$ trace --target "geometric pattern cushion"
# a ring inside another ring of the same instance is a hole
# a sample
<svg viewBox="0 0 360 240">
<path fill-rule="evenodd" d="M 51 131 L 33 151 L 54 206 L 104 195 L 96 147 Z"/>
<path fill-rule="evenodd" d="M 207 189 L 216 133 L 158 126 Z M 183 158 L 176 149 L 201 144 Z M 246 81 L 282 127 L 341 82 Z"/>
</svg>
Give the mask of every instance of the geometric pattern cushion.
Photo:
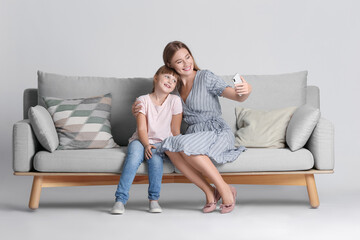
<svg viewBox="0 0 360 240">
<path fill-rule="evenodd" d="M 112 98 L 110 93 L 100 96 L 87 98 L 69 99 L 64 99 L 48 97 L 43 98 L 49 112 L 54 122 L 59 139 L 59 143 L 58 150 L 71 149 L 111 148 L 119 146 L 114 141 L 111 133 L 110 116 Z"/>
</svg>

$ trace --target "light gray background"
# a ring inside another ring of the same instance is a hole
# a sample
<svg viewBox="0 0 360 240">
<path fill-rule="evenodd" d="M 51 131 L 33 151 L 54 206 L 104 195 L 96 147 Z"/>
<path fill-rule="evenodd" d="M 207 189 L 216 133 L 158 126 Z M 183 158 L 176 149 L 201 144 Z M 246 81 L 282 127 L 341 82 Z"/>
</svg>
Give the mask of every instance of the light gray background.
<svg viewBox="0 0 360 240">
<path fill-rule="evenodd" d="M 69 75 L 104 76 L 115 77 L 151 77 L 162 62 L 162 50 L 168 41 L 181 40 L 189 46 L 200 68 L 209 69 L 219 75 L 240 74 L 273 74 L 309 70 L 308 84 L 320 86 L 322 116 L 332 121 L 335 126 L 335 175 L 316 175 L 322 210 L 335 209 L 345 205 L 350 208 L 339 213 L 359 214 L 358 205 L 360 186 L 357 174 L 360 167 L 359 155 L 360 143 L 359 105 L 360 75 L 359 59 L 360 53 L 360 2 L 355 0 L 330 1 L 322 0 L 282 0 L 244 1 L 239 0 L 207 1 L 184 0 L 180 1 L 114 1 L 59 0 L 55 1 L 39 0 L 34 1 L 0 0 L 0 98 L 1 114 L 0 137 L 1 158 L 0 163 L 0 203 L 4 212 L 0 214 L 1 228 L 10 230 L 4 222 L 17 223 L 17 219 L 25 219 L 21 212 L 26 210 L 31 178 L 12 176 L 11 147 L 12 125 L 22 118 L 22 95 L 24 89 L 37 87 L 37 70 Z M 113 194 L 113 187 L 82 188 L 46 190 L 42 197 L 45 207 L 47 198 L 49 215 L 59 207 L 72 214 L 79 208 L 85 211 L 86 206 L 93 207 L 91 200 L 94 190 Z M 256 195 L 263 193 L 288 196 L 289 192 L 296 195 L 297 191 L 287 188 L 244 186 L 237 186 L 239 190 L 246 191 L 251 196 L 242 201 L 251 203 Z M 84 207 L 79 204 L 71 207 L 73 191 L 81 191 L 83 197 L 91 202 Z M 166 185 L 163 191 L 177 188 L 194 193 L 198 200 L 202 197 L 192 185 Z M 265 202 L 263 208 L 265 212 L 272 208 L 289 207 L 275 196 L 273 201 Z M 26 221 L 46 221 L 48 214 L 41 219 L 41 210 L 34 215 L 26 216 Z M 330 217 L 325 210 L 323 218 L 330 231 L 332 225 L 326 221 Z M 304 202 L 296 212 L 302 212 L 301 208 L 306 208 L 306 193 L 301 198 Z M 188 221 L 186 211 L 174 212 L 184 217 L 183 222 Z M 291 232 L 278 230 L 276 237 L 282 237 Z M 341 225 L 344 216 L 339 216 L 332 223 Z M 262 213 L 255 204 L 252 217 Z M 353 228 L 344 224 L 338 234 Z M 108 200 L 107 204 L 111 204 L 112 196 L 105 196 L 100 201 Z M 68 205 L 58 205 L 68 199 L 71 210 L 67 209 Z M 151 223 L 154 219 L 141 212 L 138 217 L 146 216 Z M 290 215 L 285 218 L 284 222 L 295 220 Z M 145 186 L 137 186 L 133 189 L 141 189 L 145 191 Z M 272 217 L 281 219 L 274 210 Z M 217 218 L 211 218 L 210 229 Z M 208 221 L 201 215 L 198 221 Z M 337 206 L 330 199 L 338 199 Z M 297 208 L 296 203 L 289 206 Z M 194 205 L 188 203 L 185 208 Z M 65 191 L 64 196 L 58 193 Z M 21 228 L 28 224 L 22 223 Z M 103 217 L 108 215 L 103 211 Z M 62 216 L 65 223 L 67 218 Z"/>
</svg>

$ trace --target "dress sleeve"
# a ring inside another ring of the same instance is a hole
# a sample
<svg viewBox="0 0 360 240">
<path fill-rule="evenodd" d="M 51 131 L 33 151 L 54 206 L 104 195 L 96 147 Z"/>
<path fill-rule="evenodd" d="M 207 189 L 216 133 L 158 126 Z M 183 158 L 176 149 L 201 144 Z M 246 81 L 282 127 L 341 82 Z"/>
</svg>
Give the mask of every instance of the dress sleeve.
<svg viewBox="0 0 360 240">
<path fill-rule="evenodd" d="M 182 104 L 181 100 L 179 96 L 174 95 L 174 103 L 172 109 L 172 115 L 176 115 L 182 113 L 183 111 Z"/>
<path fill-rule="evenodd" d="M 205 76 L 206 80 L 206 86 L 208 91 L 214 95 L 218 96 L 222 96 L 221 95 L 226 87 L 231 87 L 225 81 L 218 76 L 214 74 L 210 71 L 206 70 Z"/>
</svg>

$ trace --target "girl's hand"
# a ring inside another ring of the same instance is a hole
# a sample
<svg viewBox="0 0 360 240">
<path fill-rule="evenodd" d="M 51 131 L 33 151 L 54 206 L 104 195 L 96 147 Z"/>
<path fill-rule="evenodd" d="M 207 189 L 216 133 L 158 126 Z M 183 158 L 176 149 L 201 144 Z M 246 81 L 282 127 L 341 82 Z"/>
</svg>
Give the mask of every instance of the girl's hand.
<svg viewBox="0 0 360 240">
<path fill-rule="evenodd" d="M 153 145 L 152 145 L 148 144 L 150 145 L 145 146 L 145 154 L 144 152 L 146 160 L 150 159 L 151 157 L 152 159 L 152 153 L 151 149 L 155 149 L 157 148 Z"/>
<path fill-rule="evenodd" d="M 245 81 L 245 79 L 241 76 L 242 83 L 238 84 L 235 85 L 235 91 L 237 94 L 244 95 L 250 94 L 251 90 L 251 85 Z"/>
<path fill-rule="evenodd" d="M 141 101 L 136 100 L 132 105 L 132 114 L 135 116 L 133 117 L 137 117 L 138 114 L 141 108 Z"/>
</svg>

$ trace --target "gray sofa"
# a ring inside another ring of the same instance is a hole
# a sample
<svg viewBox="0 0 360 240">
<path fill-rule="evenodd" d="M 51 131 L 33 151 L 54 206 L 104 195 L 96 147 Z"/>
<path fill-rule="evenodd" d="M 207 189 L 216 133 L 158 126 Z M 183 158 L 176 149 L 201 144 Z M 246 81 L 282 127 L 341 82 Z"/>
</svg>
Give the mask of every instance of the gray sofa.
<svg viewBox="0 0 360 240">
<path fill-rule="evenodd" d="M 42 187 L 102 185 L 117 184 L 126 153 L 126 146 L 129 138 L 136 128 L 136 122 L 131 113 L 131 106 L 137 96 L 148 93 L 152 87 L 152 78 L 113 78 L 91 77 L 74 77 L 38 72 L 38 89 L 25 89 L 23 111 L 24 119 L 14 124 L 13 131 L 13 168 L 15 176 L 34 176 L 29 205 L 31 209 L 38 209 Z M 305 147 L 296 151 L 292 151 L 288 148 L 275 149 L 271 148 L 249 148 L 236 161 L 223 165 L 217 166 L 226 181 L 232 184 L 298 185 L 307 186 L 311 207 L 319 207 L 319 201 L 315 183 L 314 174 L 333 173 L 334 165 L 334 128 L 331 122 L 322 117 L 315 128 Z M 28 109 L 38 104 L 44 106 L 43 97 L 75 98 L 101 95 L 112 92 L 113 99 L 111 111 L 111 119 L 112 133 L 120 148 L 107 149 L 57 150 L 51 153 L 42 148 L 35 136 L 28 118 Z M 240 106 L 268 110 L 291 106 L 311 105 L 316 108 L 320 107 L 319 87 L 306 85 L 307 71 L 298 73 L 262 76 L 250 75 L 244 77 L 253 87 L 253 92 L 247 101 L 240 103 L 221 98 L 223 117 L 229 124 L 235 133 L 236 127 L 235 107 Z M 169 162 L 164 162 L 163 183 L 184 183 L 189 181 Z M 146 165 L 142 164 L 139 169 L 134 183 L 147 183 L 147 172 Z M 224 80 L 231 84 L 231 76 L 221 76 Z"/>
</svg>

